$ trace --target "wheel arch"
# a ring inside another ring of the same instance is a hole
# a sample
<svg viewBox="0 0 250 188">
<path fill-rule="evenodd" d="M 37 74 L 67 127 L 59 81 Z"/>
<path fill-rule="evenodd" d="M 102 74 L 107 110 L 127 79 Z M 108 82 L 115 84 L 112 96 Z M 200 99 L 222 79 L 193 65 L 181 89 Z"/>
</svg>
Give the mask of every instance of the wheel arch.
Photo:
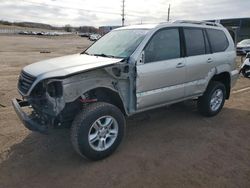
<svg viewBox="0 0 250 188">
<path fill-rule="evenodd" d="M 222 72 L 218 74 L 216 74 L 211 78 L 209 83 L 211 83 L 211 81 L 217 81 L 222 83 L 222 85 L 223 83 L 226 89 L 226 99 L 229 99 L 230 95 L 231 87 L 231 80 L 230 73 L 228 72 Z"/>
<path fill-rule="evenodd" d="M 87 96 L 92 99 L 97 99 L 98 102 L 106 102 L 114 105 L 120 109 L 122 113 L 126 116 L 128 115 L 128 112 L 124 103 L 122 99 L 122 97 L 119 93 L 119 92 L 113 89 L 108 87 L 102 87 L 104 86 L 100 87 L 93 88 L 89 90 L 82 94 L 86 96 Z"/>
</svg>

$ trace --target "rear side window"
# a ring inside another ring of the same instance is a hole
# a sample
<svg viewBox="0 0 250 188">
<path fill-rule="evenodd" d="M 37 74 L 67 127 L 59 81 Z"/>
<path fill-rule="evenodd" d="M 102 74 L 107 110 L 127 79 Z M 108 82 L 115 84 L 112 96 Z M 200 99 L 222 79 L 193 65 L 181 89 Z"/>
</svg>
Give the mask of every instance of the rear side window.
<svg viewBox="0 0 250 188">
<path fill-rule="evenodd" d="M 158 31 L 151 39 L 145 49 L 145 63 L 159 61 L 172 59 L 176 58 L 180 58 L 180 41 L 179 32 L 178 28 L 174 28 L 172 29 L 166 29 Z"/>
<path fill-rule="evenodd" d="M 187 56 L 192 56 L 206 54 L 206 50 L 204 37 L 202 29 L 196 28 L 184 28 L 184 33 L 186 46 L 186 50 Z"/>
<path fill-rule="evenodd" d="M 216 53 L 217 52 L 222 52 L 226 50 L 229 44 L 226 36 L 224 32 L 220 30 L 212 29 L 206 29 L 210 43 L 212 48 L 212 52 Z"/>
</svg>

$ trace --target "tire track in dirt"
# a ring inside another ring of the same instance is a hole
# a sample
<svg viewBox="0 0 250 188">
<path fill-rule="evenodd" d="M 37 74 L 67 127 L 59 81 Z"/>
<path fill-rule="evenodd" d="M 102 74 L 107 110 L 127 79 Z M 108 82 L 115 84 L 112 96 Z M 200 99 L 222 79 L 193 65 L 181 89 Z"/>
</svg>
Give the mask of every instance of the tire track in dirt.
<svg viewBox="0 0 250 188">
<path fill-rule="evenodd" d="M 249 91 L 250 89 L 250 87 L 246 87 L 246 88 L 239 89 L 232 92 L 234 94 L 243 93 L 241 92 Z"/>
</svg>

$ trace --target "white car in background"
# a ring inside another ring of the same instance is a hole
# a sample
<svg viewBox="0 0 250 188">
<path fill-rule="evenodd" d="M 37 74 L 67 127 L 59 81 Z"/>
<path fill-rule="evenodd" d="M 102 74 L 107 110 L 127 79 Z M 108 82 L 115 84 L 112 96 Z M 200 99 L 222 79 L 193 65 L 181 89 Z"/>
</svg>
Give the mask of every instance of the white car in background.
<svg viewBox="0 0 250 188">
<path fill-rule="evenodd" d="M 249 51 L 250 53 L 250 39 L 245 39 L 243 40 L 237 44 L 237 55 L 246 55 Z"/>
<path fill-rule="evenodd" d="M 97 34 L 91 34 L 89 38 L 91 41 L 97 41 L 100 37 L 101 39 L 101 35 Z"/>
</svg>

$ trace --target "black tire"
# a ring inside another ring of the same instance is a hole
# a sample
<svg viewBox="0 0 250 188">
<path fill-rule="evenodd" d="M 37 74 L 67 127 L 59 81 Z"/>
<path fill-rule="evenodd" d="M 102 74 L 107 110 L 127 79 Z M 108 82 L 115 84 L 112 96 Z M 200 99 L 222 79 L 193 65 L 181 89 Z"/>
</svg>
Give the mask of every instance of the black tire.
<svg viewBox="0 0 250 188">
<path fill-rule="evenodd" d="M 198 98 L 198 109 L 199 111 L 203 116 L 210 117 L 217 115 L 221 110 L 223 108 L 226 96 L 226 90 L 224 84 L 220 83 L 222 82 L 212 81 L 208 86 L 205 92 L 202 96 Z M 210 104 L 210 102 L 214 93 L 219 90 L 223 91 L 222 92 L 223 98 L 221 104 L 220 102 L 220 106 L 216 110 L 212 110 L 212 108 Z"/>
<path fill-rule="evenodd" d="M 108 103 L 101 102 L 97 102 L 89 105 L 76 116 L 72 124 L 71 131 L 71 141 L 75 150 L 82 156 L 87 158 L 91 160 L 100 160 L 107 157 L 113 153 L 117 148 L 120 144 L 125 133 L 125 119 L 123 114 L 120 110 L 120 109 L 113 105 Z M 98 151 L 94 149 L 93 148 L 89 142 L 89 133 L 92 126 L 94 122 L 98 120 L 98 118 L 105 117 L 105 116 L 109 116 L 115 119 L 116 123 L 116 127 L 118 123 L 118 133 L 115 139 L 115 140 L 111 146 L 105 150 L 101 151 Z"/>
</svg>

